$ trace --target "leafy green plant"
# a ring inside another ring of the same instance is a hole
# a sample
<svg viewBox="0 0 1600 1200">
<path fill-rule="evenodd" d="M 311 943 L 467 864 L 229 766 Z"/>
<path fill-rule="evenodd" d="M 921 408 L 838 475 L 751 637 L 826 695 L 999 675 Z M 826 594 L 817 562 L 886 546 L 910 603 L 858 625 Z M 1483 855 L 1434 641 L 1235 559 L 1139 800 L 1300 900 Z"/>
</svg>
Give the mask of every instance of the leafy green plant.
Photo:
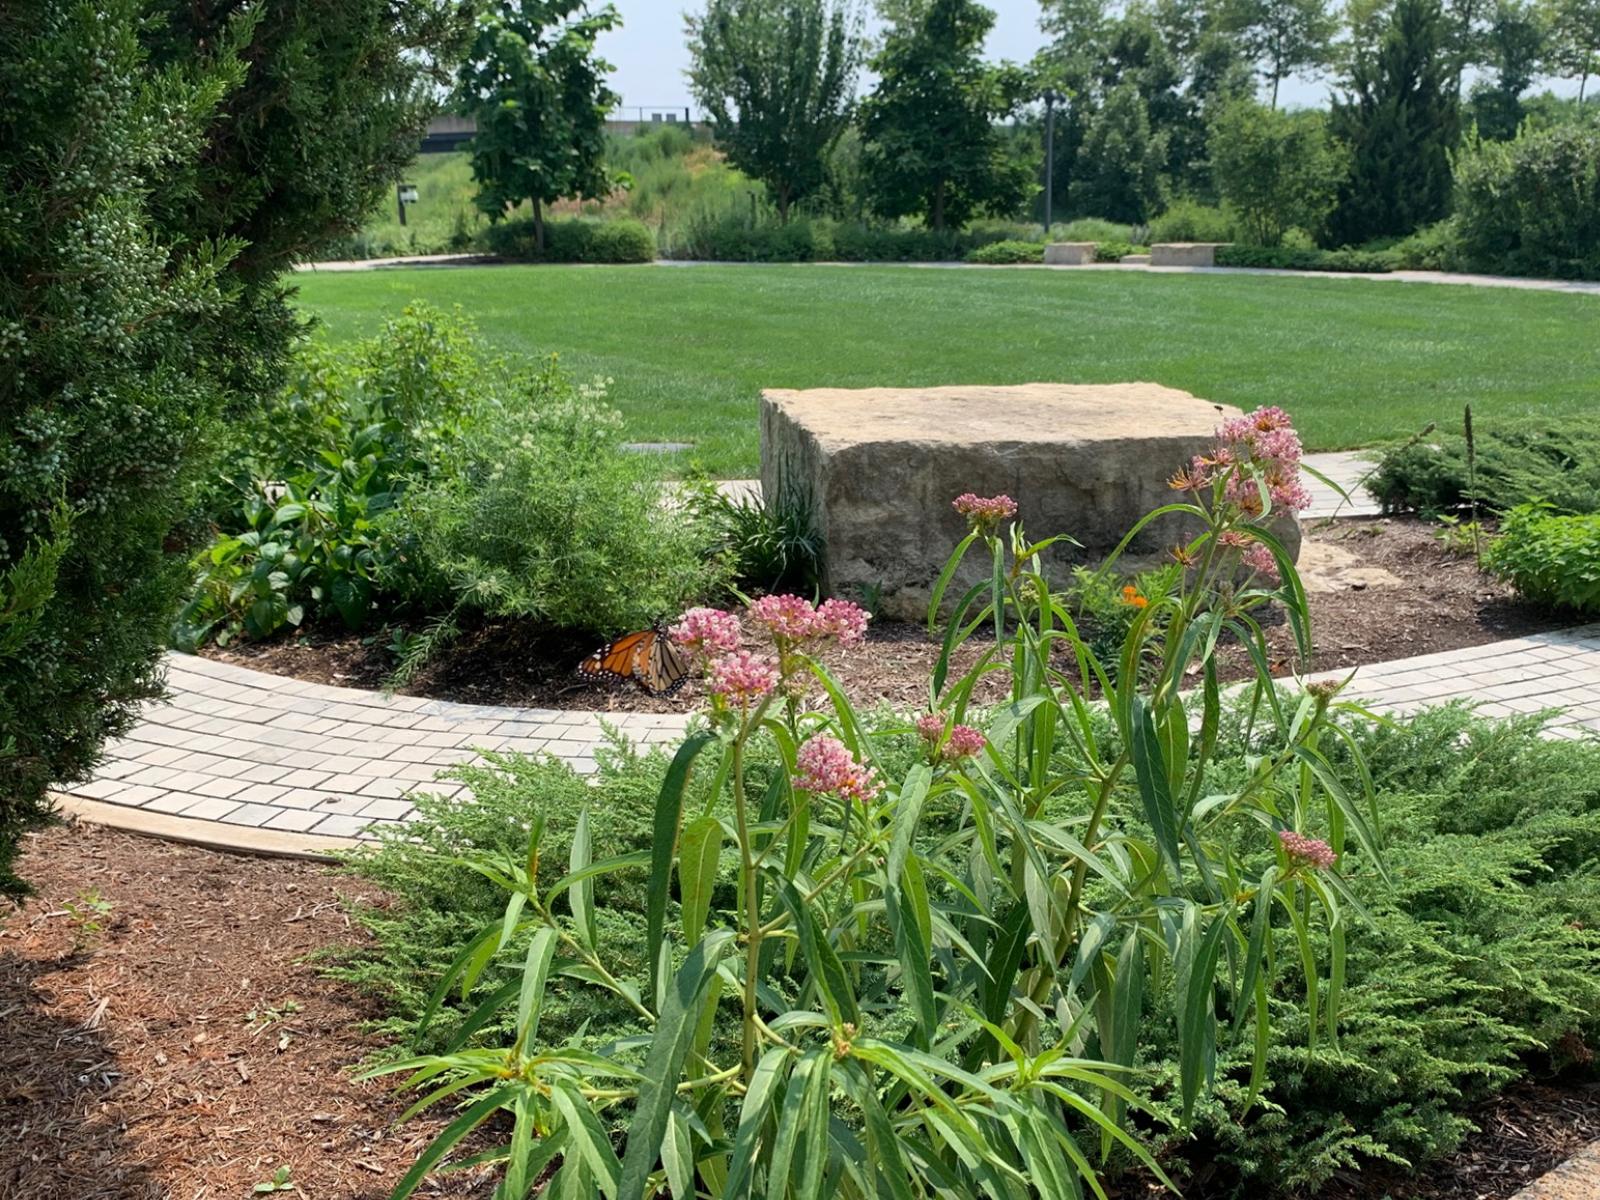
<svg viewBox="0 0 1600 1200">
<path fill-rule="evenodd" d="M 1395 260 L 1389 252 L 1346 249 L 1324 250 L 1285 246 L 1255 246 L 1236 244 L 1217 248 L 1215 260 L 1218 266 L 1310 271 L 1323 271 L 1365 273 L 1386 273 L 1395 270 Z"/>
<path fill-rule="evenodd" d="M 1151 242 L 1230 242 L 1236 239 L 1238 217 L 1226 207 L 1205 205 L 1192 200 L 1178 200 L 1151 221 L 1148 236 Z"/>
<path fill-rule="evenodd" d="M 480 244 L 491 253 L 505 257 L 537 262 L 622 264 L 652 262 L 656 256 L 656 237 L 643 223 L 632 219 L 615 218 L 606 220 L 574 219 L 546 222 L 543 229 L 545 242 L 542 252 L 538 247 L 532 219 L 504 220 L 490 226 L 480 234 Z"/>
<path fill-rule="evenodd" d="M 712 552 L 728 564 L 735 585 L 749 592 L 797 591 L 811 594 L 819 582 L 823 547 L 812 507 L 800 496 L 779 496 L 769 502 L 765 497 L 723 493 L 713 481 L 703 479 L 690 484 L 688 499 L 689 510 L 706 531 Z"/>
<path fill-rule="evenodd" d="M 1511 509 L 1503 518 L 1498 535 L 1490 544 L 1483 560 L 1489 571 L 1510 582 L 1527 599 L 1586 614 L 1600 614 L 1600 514 L 1563 515 L 1542 504 L 1527 504 Z"/>
<path fill-rule="evenodd" d="M 423 1024 L 453 989 L 467 995 L 505 947 L 518 945 L 521 969 L 459 1025 L 444 1051 L 381 1067 L 422 1092 L 414 1111 L 448 1100 L 460 1111 L 395 1189 L 402 1198 L 492 1114 L 508 1114 L 511 1141 L 486 1157 L 504 1165 L 503 1195 L 520 1195 L 550 1167 L 553 1188 L 585 1195 L 822 1195 L 1080 1195 L 1080 1178 L 1094 1188 L 1114 1149 L 1162 1176 L 1127 1120 L 1151 1105 L 1134 1070 L 1154 1024 L 1176 1023 L 1176 1122 L 1190 1128 L 1222 1048 L 1250 1028 L 1252 1099 L 1263 1082 L 1270 1036 L 1269 996 L 1284 960 L 1297 962 L 1312 1044 L 1337 1044 L 1350 890 L 1332 866 L 1349 843 L 1368 871 L 1379 870 L 1371 809 L 1339 781 L 1326 752 L 1355 744 L 1334 718 L 1353 710 L 1320 687 L 1285 703 L 1267 674 L 1265 642 L 1252 612 L 1276 597 L 1308 649 L 1306 606 L 1291 560 L 1263 522 L 1293 467 L 1281 413 L 1236 430 L 1236 465 L 1185 476 L 1190 495 L 1139 522 L 1183 514 L 1201 530 L 1186 549 L 1195 569 L 1164 601 L 1144 608 L 1111 662 L 1087 648 L 1042 570 L 1043 544 L 999 527 L 1016 512 L 1008 498 L 957 500 L 972 524 L 934 591 L 931 613 L 968 552 L 989 556 L 990 575 L 955 603 L 924 715 L 899 733 L 921 749 L 914 760 L 891 756 L 821 663 L 823 647 L 859 641 L 866 615 L 850 604 L 773 596 L 752 603 L 745 622 L 766 631 L 760 646 L 743 646 L 739 617 L 703 608 L 689 612 L 672 635 L 704 665 L 713 697 L 708 725 L 681 745 L 656 796 L 648 847 L 597 857 L 587 805 L 554 849 L 538 809 L 525 848 L 485 851 L 463 846 L 452 857 L 504 892 L 505 904 L 445 970 Z M 1253 647 L 1260 665 L 1251 717 L 1264 744 L 1246 774 L 1220 792 L 1211 787 L 1222 706 L 1213 646 L 1226 629 Z M 627 1007 L 646 1034 L 594 1047 L 541 1034 L 544 1006 L 576 989 Z M 616 955 L 599 930 L 598 888 L 647 872 L 643 953 Z M 1011 697 L 975 729 L 972 690 L 991 672 L 1011 680 Z M 950 672 L 953 652 L 981 627 L 996 638 L 964 676 Z M 1238 584 L 1241 555 L 1269 564 L 1274 587 Z M 472 1035 L 491 1020 L 510 1027 L 503 1044 L 474 1046 Z M 1107 706 L 1091 706 L 1076 679 L 1098 679 Z M 1147 1014 L 1145 996 L 1170 998 L 1159 1018 Z M 1076 661 L 1076 678 L 1055 668 L 1053 651 Z M 828 707 L 813 711 L 802 701 L 818 688 Z M 1197 697 L 1183 694 L 1191 672 L 1204 681 Z M 1292 951 L 1268 955 L 1281 934 Z M 608 1126 L 625 1130 L 619 1155 Z"/>
<path fill-rule="evenodd" d="M 1099 658 L 1113 658 L 1144 611 L 1153 605 L 1160 611 L 1165 602 L 1181 585 L 1184 572 L 1181 565 L 1173 563 L 1126 576 L 1101 568 L 1078 567 L 1074 569 L 1072 582 L 1063 592 L 1063 600 L 1070 607 L 1081 635 Z"/>
<path fill-rule="evenodd" d="M 293 1180 L 292 1169 L 287 1165 L 280 1165 L 269 1179 L 258 1183 L 252 1188 L 252 1194 L 259 1195 L 288 1193 L 299 1191 Z"/>
</svg>

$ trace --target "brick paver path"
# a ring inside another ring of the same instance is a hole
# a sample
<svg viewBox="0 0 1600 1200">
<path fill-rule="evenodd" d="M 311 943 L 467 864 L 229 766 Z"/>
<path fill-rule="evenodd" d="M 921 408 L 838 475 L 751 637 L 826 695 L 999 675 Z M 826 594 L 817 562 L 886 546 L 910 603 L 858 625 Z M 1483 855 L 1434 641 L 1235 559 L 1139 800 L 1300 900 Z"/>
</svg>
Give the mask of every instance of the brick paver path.
<svg viewBox="0 0 1600 1200">
<path fill-rule="evenodd" d="M 317 685 L 201 658 L 173 655 L 169 661 L 169 699 L 149 707 L 144 720 L 126 737 L 109 746 L 106 762 L 91 781 L 64 789 L 67 794 L 112 805 L 213 823 L 211 832 L 223 838 L 231 827 L 248 848 L 252 829 L 351 838 L 377 823 L 406 821 L 412 811 L 412 792 L 461 793 L 461 784 L 434 782 L 440 771 L 490 750 L 550 753 L 582 772 L 592 771 L 603 720 L 642 745 L 676 741 L 689 719 L 679 715 L 584 712 L 467 705 Z M 1387 711 L 1402 712 L 1461 698 L 1479 703 L 1484 715 L 1505 716 L 1562 707 L 1550 730 L 1558 737 L 1600 736 L 1600 624 L 1359 668 L 1349 693 Z"/>
<path fill-rule="evenodd" d="M 586 712 L 469 705 L 318 685 L 198 657 L 171 655 L 168 661 L 168 700 L 150 706 L 138 727 L 108 747 L 106 760 L 92 781 L 62 789 L 72 796 L 227 825 L 335 837 L 357 836 L 372 823 L 404 821 L 413 811 L 408 796 L 417 790 L 458 794 L 461 785 L 433 782 L 444 768 L 473 759 L 479 749 L 550 753 L 582 771 L 592 771 L 603 719 L 637 743 L 675 742 L 682 734 L 688 718 L 663 714 Z"/>
</svg>

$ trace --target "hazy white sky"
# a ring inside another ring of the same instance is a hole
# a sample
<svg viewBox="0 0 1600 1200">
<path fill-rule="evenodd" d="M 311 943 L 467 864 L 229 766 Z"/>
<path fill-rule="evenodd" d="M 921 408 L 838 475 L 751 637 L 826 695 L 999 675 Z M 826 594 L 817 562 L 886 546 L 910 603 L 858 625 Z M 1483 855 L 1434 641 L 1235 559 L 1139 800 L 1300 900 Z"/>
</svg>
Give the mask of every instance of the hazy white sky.
<svg viewBox="0 0 1600 1200">
<path fill-rule="evenodd" d="M 605 36 L 599 44 L 604 55 L 617 69 L 612 77 L 612 87 L 622 95 L 624 107 L 681 108 L 691 102 L 683 72 L 688 64 L 683 31 L 683 12 L 701 8 L 701 0 L 613 0 L 623 18 L 623 28 Z M 1045 41 L 1038 27 L 1039 0 L 987 0 L 988 6 L 998 14 L 987 48 L 990 58 L 1029 61 Z M 1291 81 L 1285 84 L 1282 98 L 1290 104 L 1321 104 L 1327 91 L 1325 83 Z"/>
</svg>

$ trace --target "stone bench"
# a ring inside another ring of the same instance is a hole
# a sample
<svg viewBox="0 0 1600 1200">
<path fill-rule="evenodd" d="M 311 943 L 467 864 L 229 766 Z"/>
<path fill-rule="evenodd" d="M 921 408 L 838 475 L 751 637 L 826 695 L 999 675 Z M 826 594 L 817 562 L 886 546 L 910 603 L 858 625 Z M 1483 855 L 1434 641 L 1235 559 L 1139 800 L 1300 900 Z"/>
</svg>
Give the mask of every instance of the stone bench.
<svg viewBox="0 0 1600 1200">
<path fill-rule="evenodd" d="M 763 393 L 761 411 L 762 490 L 770 503 L 808 505 L 824 543 L 823 585 L 827 594 L 877 593 L 885 616 L 916 621 L 924 620 L 933 583 L 967 525 L 951 504 L 963 492 L 1012 495 L 1031 539 L 1067 533 L 1083 545 L 1052 552 L 1051 577 L 1063 585 L 1067 563 L 1101 560 L 1144 514 L 1174 498 L 1166 480 L 1211 443 L 1217 423 L 1239 410 L 1210 404 L 1187 393 L 1149 383 L 1086 386 L 1054 384 L 984 387 L 771 390 Z M 1183 525 L 1170 520 L 1153 524 L 1133 549 L 1157 555 L 1183 535 Z M 949 596 L 954 599 L 988 570 L 973 554 Z"/>
<path fill-rule="evenodd" d="M 1188 243 L 1153 243 L 1150 248 L 1150 265 L 1176 267 L 1215 267 L 1215 254 L 1217 249 L 1232 243 L 1215 243 L 1192 242 Z"/>
<path fill-rule="evenodd" d="M 1044 262 L 1049 265 L 1058 265 L 1075 266 L 1091 264 L 1096 261 L 1096 244 L 1092 242 L 1064 242 L 1047 244 L 1044 253 Z"/>
</svg>

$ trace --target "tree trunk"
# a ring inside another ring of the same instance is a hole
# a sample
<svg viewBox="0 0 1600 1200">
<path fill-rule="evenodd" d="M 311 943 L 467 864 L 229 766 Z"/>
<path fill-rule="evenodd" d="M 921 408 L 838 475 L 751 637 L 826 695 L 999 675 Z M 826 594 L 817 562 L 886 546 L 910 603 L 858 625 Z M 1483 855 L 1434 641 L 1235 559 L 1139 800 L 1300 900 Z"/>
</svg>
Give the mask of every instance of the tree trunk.
<svg viewBox="0 0 1600 1200">
<path fill-rule="evenodd" d="M 537 197 L 532 198 L 535 239 L 536 250 L 542 256 L 546 247 L 544 214 L 541 200 Z"/>
<path fill-rule="evenodd" d="M 929 217 L 930 227 L 937 232 L 943 232 L 945 216 L 944 217 L 946 182 L 944 179 L 940 179 L 935 187 Z"/>
<path fill-rule="evenodd" d="M 776 196 L 780 220 L 780 224 L 785 226 L 789 223 L 790 215 L 790 193 L 788 185 L 784 184 L 778 188 Z"/>
</svg>

